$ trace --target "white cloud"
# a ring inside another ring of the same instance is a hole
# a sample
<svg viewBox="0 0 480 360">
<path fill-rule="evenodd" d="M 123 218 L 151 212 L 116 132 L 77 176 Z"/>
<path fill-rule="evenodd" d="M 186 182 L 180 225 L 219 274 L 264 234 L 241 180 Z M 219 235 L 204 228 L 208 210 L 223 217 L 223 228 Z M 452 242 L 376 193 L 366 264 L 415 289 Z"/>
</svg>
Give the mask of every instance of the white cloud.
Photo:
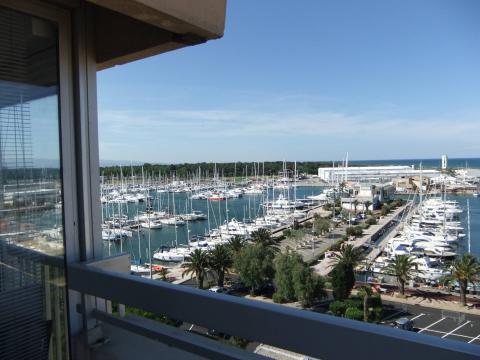
<svg viewBox="0 0 480 360">
<path fill-rule="evenodd" d="M 102 111 L 99 116 L 100 130 L 111 136 L 118 134 L 131 134 L 136 132 L 167 131 L 182 132 L 205 136 L 244 136 L 313 135 L 358 136 L 370 134 L 376 134 L 386 136 L 396 136 L 400 135 L 415 138 L 425 138 L 438 137 L 451 139 L 452 135 L 460 135 L 467 136 L 480 133 L 480 121 L 459 121 L 454 118 L 401 118 L 394 115 L 369 113 L 353 115 L 336 112 L 308 112 L 298 113 L 274 112 L 273 113 L 229 110 L 161 110 L 157 111 Z"/>
<path fill-rule="evenodd" d="M 412 118 L 396 114 L 396 109 L 383 110 L 354 114 L 330 111 L 310 111 L 280 110 L 271 112 L 246 110 L 216 109 L 185 110 L 181 109 L 133 111 L 101 111 L 99 115 L 101 158 L 114 158 L 155 161 L 161 156 L 161 161 L 192 161 L 190 157 L 200 160 L 216 160 L 220 158 L 225 161 L 261 154 L 268 154 L 272 157 L 291 152 L 295 158 L 324 159 L 334 158 L 334 153 L 350 150 L 355 158 L 404 158 L 434 156 L 444 153 L 474 156 L 478 154 L 477 136 L 480 132 L 480 123 L 472 117 L 461 120 L 455 115 L 433 118 Z M 219 151 L 218 143 L 220 139 L 230 146 Z M 180 149 L 172 151 L 173 145 Z M 270 148 L 265 147 L 264 143 L 269 143 Z"/>
</svg>

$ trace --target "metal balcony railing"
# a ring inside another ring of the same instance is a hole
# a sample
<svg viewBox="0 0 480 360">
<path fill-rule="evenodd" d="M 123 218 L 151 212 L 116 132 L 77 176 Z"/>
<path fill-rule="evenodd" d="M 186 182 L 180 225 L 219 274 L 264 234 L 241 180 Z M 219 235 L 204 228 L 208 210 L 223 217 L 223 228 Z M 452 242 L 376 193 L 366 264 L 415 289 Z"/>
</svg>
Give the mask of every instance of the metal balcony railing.
<svg viewBox="0 0 480 360">
<path fill-rule="evenodd" d="M 438 360 L 455 360 L 478 359 L 480 355 L 479 346 L 381 326 L 253 300 L 205 291 L 137 277 L 96 268 L 83 264 L 74 264 L 68 266 L 68 280 L 70 289 L 131 306 L 229 334 L 321 359 L 375 359 L 404 360 L 408 358 L 426 358 Z M 212 340 L 204 339 L 161 324 L 143 323 L 117 317 L 100 311 L 94 310 L 88 315 L 111 324 L 212 359 L 240 359 L 259 358 L 257 355 L 219 344 L 213 345 Z"/>
</svg>

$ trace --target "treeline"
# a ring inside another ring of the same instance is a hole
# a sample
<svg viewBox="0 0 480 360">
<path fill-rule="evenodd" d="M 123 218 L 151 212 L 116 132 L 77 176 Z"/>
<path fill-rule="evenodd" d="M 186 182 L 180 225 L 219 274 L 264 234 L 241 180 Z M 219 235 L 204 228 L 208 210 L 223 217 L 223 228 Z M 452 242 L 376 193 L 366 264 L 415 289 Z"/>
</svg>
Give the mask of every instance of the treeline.
<svg viewBox="0 0 480 360">
<path fill-rule="evenodd" d="M 130 166 L 123 166 L 122 169 L 123 176 L 128 177 L 133 175 L 138 176 L 142 176 L 142 166 L 145 177 L 153 174 L 156 178 L 160 173 L 161 176 L 174 177 L 178 179 L 184 179 L 196 176 L 200 173 L 202 177 L 212 177 L 216 173 L 221 177 L 231 177 L 235 176 L 239 177 L 246 176 L 263 175 L 268 176 L 277 175 L 283 170 L 284 164 L 281 160 L 273 162 L 254 162 L 205 163 L 161 164 L 156 164 L 146 163 L 142 165 Z M 300 174 L 317 174 L 319 167 L 326 167 L 331 166 L 331 162 L 297 162 L 297 172 Z M 100 174 L 107 177 L 117 176 L 120 175 L 120 166 L 101 167 Z M 286 168 L 292 175 L 295 167 L 294 162 L 286 162 Z"/>
<path fill-rule="evenodd" d="M 60 170 L 57 168 L 38 168 L 28 167 L 15 169 L 13 168 L 9 168 L 3 167 L 0 172 L 0 179 L 3 184 L 17 183 L 18 181 L 22 182 L 39 181 L 49 181 L 58 180 L 60 177 Z"/>
</svg>

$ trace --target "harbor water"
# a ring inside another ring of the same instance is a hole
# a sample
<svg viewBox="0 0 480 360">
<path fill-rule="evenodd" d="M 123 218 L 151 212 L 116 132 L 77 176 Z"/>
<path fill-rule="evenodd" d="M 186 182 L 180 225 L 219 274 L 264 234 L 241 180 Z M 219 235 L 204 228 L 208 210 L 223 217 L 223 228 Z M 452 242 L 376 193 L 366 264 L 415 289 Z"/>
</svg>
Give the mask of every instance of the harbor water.
<svg viewBox="0 0 480 360">
<path fill-rule="evenodd" d="M 209 220 L 201 220 L 191 221 L 181 226 L 163 225 L 161 229 L 150 229 L 142 228 L 138 230 L 132 230 L 134 236 L 118 241 L 104 241 L 104 254 L 114 255 L 123 252 L 131 254 L 133 260 L 139 260 L 144 261 L 149 258 L 148 253 L 148 245 L 150 240 L 152 251 L 165 247 L 188 244 L 188 239 L 196 235 L 204 235 L 209 229 L 214 229 L 234 218 L 240 221 L 247 219 L 254 219 L 263 215 L 263 208 L 262 203 L 267 200 L 267 194 L 251 195 L 243 195 L 243 197 L 219 201 L 195 200 L 190 200 L 190 193 L 183 192 L 179 193 L 159 193 L 151 190 L 152 201 L 151 205 L 155 211 L 166 210 L 172 213 L 174 209 L 173 203 L 175 203 L 175 215 L 190 213 L 192 209 L 200 211 L 209 216 Z M 119 212 L 126 215 L 131 219 L 145 211 L 146 202 L 139 203 L 105 204 L 102 207 L 104 217 L 118 216 Z M 297 185 L 295 198 L 300 199 L 319 194 L 323 191 L 324 187 L 316 186 L 301 187 Z M 268 195 L 269 202 L 281 194 L 293 200 L 295 189 L 286 190 L 270 189 Z"/>
<path fill-rule="evenodd" d="M 122 252 L 131 254 L 133 261 L 145 261 L 149 258 L 148 254 L 149 241 L 152 251 L 165 247 L 188 244 L 188 239 L 196 235 L 202 235 L 215 228 L 234 218 L 240 221 L 247 219 L 254 219 L 263 215 L 262 203 L 267 200 L 267 195 L 244 195 L 243 197 L 221 201 L 190 200 L 190 193 L 158 193 L 153 191 L 149 194 L 153 197 L 152 205 L 155 211 L 170 209 L 173 213 L 173 202 L 175 202 L 175 214 L 189 213 L 193 209 L 209 215 L 209 220 L 202 220 L 192 221 L 182 226 L 163 225 L 162 229 L 146 229 L 132 230 L 134 236 L 118 241 L 104 241 L 104 254 L 114 255 Z M 470 235 L 471 253 L 480 256 L 480 198 L 476 198 L 469 195 L 447 195 L 448 200 L 456 200 L 464 210 L 460 217 L 467 236 L 460 240 L 459 247 L 459 254 L 468 251 L 467 199 L 469 203 L 470 213 Z M 104 218 L 119 213 L 127 214 L 130 220 L 136 215 L 145 211 L 146 202 L 139 203 L 115 204 L 104 204 L 102 208 Z M 298 186 L 296 190 L 297 199 L 306 198 L 307 196 L 320 194 L 324 188 L 319 186 L 302 187 Z M 268 199 L 272 201 L 272 196 L 276 197 L 285 190 L 269 190 Z M 291 188 L 289 194 L 285 191 L 285 197 L 293 198 L 293 192 Z"/>
</svg>

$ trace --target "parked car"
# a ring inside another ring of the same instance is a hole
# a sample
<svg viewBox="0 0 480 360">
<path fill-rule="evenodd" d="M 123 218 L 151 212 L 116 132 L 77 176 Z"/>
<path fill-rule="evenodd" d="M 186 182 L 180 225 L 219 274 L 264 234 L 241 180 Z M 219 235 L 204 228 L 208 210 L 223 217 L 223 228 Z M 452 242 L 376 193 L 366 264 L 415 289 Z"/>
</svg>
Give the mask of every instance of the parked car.
<svg viewBox="0 0 480 360">
<path fill-rule="evenodd" d="M 216 293 L 227 293 L 227 289 L 223 287 L 215 286 L 213 287 L 212 287 L 208 290 Z"/>
<path fill-rule="evenodd" d="M 413 331 L 413 321 L 405 317 L 403 317 L 398 319 L 393 322 L 393 326 L 396 328 L 403 329 L 401 330 Z"/>
</svg>

